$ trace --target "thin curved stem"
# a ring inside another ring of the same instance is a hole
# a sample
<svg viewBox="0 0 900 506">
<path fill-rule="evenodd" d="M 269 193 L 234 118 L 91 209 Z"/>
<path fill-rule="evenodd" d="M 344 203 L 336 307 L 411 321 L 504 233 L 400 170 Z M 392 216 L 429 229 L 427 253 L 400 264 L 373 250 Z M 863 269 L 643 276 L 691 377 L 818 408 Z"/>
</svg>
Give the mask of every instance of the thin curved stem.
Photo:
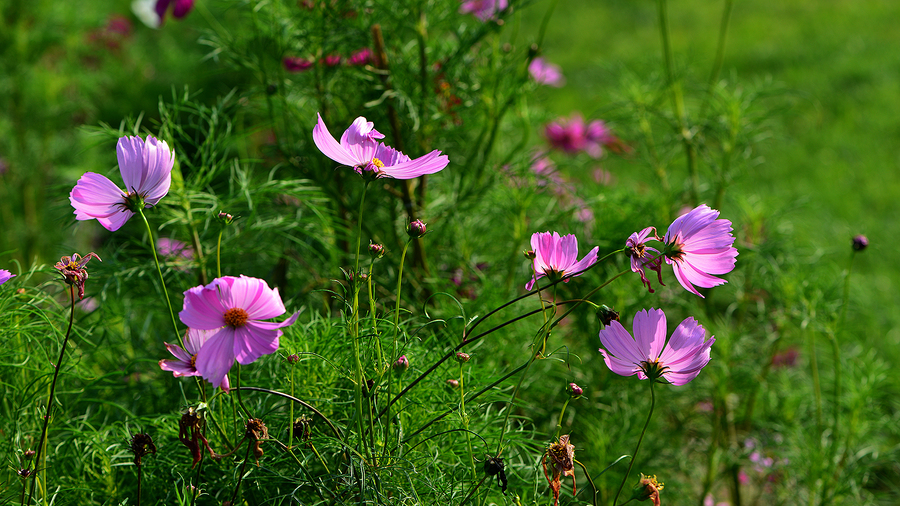
<svg viewBox="0 0 900 506">
<path fill-rule="evenodd" d="M 154 260 L 160 280 L 163 293 L 165 297 L 171 320 L 173 327 L 173 331 L 184 348 L 184 343 L 183 338 L 179 332 L 172 305 L 164 279 L 156 250 L 156 245 L 154 241 L 151 227 L 142 209 L 138 207 L 138 213 L 144 223 L 148 233 L 150 245 L 150 248 L 153 254 Z"/>
<path fill-rule="evenodd" d="M 68 326 L 61 348 L 59 357 L 55 365 L 53 379 L 51 383 L 48 400 L 45 412 L 43 425 L 41 435 L 38 443 L 34 461 L 34 476 L 30 490 L 28 503 L 31 505 L 36 486 L 38 470 L 46 441 L 48 427 L 55 390 L 61 365 L 74 322 L 75 306 L 75 288 L 74 284 L 69 284 L 69 291 L 71 304 L 70 315 Z M 46 484 L 46 473 L 44 473 L 45 477 Z"/>
<path fill-rule="evenodd" d="M 329 427 L 335 435 L 336 438 L 344 442 L 343 436 L 341 433 L 327 417 L 316 408 L 302 400 L 285 393 L 268 389 L 256 387 L 238 387 L 235 389 L 239 390 L 254 391 L 267 393 L 288 399 L 308 409 L 323 420 Z"/>
<path fill-rule="evenodd" d="M 647 419 L 643 428 L 625 475 L 619 487 L 613 502 L 613 505 L 615 506 L 633 467 L 635 461 L 643 439 L 652 416 L 655 405 L 655 400 L 654 385 L 656 380 L 651 379 L 650 382 L 651 404 Z"/>
</svg>

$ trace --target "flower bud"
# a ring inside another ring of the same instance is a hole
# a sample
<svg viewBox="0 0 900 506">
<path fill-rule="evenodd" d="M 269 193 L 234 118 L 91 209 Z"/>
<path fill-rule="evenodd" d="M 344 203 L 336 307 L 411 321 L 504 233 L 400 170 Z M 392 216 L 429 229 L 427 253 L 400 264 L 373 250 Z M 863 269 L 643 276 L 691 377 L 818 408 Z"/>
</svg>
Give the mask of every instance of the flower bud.
<svg viewBox="0 0 900 506">
<path fill-rule="evenodd" d="M 852 246 L 853 250 L 858 251 L 862 251 L 868 247 L 868 240 L 866 236 L 861 234 L 856 236 L 852 240 Z"/>
<path fill-rule="evenodd" d="M 457 352 L 459 353 L 456 353 L 456 360 L 461 363 L 465 363 L 469 361 L 470 359 L 470 355 L 466 353 L 461 352 Z"/>
<path fill-rule="evenodd" d="M 30 449 L 24 452 L 24 457 L 27 459 L 25 460 L 30 460 L 35 455 L 35 451 Z"/>
<path fill-rule="evenodd" d="M 602 305 L 597 311 L 597 316 L 600 321 L 604 327 L 610 325 L 611 321 L 620 321 L 619 313 L 606 305 Z"/>
<path fill-rule="evenodd" d="M 222 222 L 227 225 L 231 224 L 234 220 L 236 218 L 232 215 L 228 213 L 224 212 L 220 212 L 217 214 L 217 218 Z"/>
<path fill-rule="evenodd" d="M 426 224 L 418 219 L 409 224 L 407 229 L 407 233 L 410 237 L 415 238 L 419 238 L 425 235 L 426 231 Z"/>
<path fill-rule="evenodd" d="M 409 368 L 410 364 L 406 356 L 402 355 L 393 363 L 392 367 L 395 374 L 399 376 L 404 374 Z"/>
<path fill-rule="evenodd" d="M 454 389 L 459 387 L 459 381 L 455 379 L 448 379 L 447 378 L 446 383 L 450 388 L 454 388 Z"/>
<path fill-rule="evenodd" d="M 579 386 L 573 382 L 568 384 L 568 391 L 573 398 L 575 398 L 579 397 L 584 394 L 583 393 L 583 389 Z"/>
<path fill-rule="evenodd" d="M 287 359 L 288 363 L 292 365 L 297 363 L 300 359 L 298 355 L 296 354 L 292 354 L 288 356 L 287 355 Z"/>
<path fill-rule="evenodd" d="M 385 249 L 383 245 L 378 243 L 370 242 L 369 247 L 368 247 L 370 255 L 374 258 L 378 259 L 383 257 L 385 253 Z"/>
<path fill-rule="evenodd" d="M 532 260 L 536 258 L 536 252 L 532 250 L 528 250 L 523 252 L 524 255 L 527 259 Z"/>
</svg>

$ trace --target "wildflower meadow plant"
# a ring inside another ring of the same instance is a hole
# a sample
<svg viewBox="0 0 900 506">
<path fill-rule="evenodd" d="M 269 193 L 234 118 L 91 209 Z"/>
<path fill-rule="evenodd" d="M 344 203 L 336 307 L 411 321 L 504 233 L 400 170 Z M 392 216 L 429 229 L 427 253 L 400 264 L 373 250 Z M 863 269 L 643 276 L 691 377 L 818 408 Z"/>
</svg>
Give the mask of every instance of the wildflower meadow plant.
<svg viewBox="0 0 900 506">
<path fill-rule="evenodd" d="M 16 276 L 9 271 L 4 269 L 0 269 L 0 285 L 8 281 L 12 278 Z"/>
<path fill-rule="evenodd" d="M 577 260 L 578 251 L 577 238 L 572 234 L 561 236 L 556 232 L 533 233 L 531 240 L 531 245 L 535 256 L 533 262 L 533 277 L 525 286 L 526 290 L 531 290 L 537 280 L 543 277 L 548 277 L 552 282 L 568 276 L 577 276 L 590 267 L 597 261 L 597 253 L 600 247 L 593 247 L 581 260 Z"/>
</svg>

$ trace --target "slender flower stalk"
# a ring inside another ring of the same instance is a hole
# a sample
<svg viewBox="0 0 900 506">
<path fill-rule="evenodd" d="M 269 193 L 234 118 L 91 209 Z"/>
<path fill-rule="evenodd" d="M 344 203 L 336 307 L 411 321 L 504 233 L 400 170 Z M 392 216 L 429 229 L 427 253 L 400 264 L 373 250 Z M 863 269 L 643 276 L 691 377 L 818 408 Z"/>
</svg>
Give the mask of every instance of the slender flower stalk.
<svg viewBox="0 0 900 506">
<path fill-rule="evenodd" d="M 619 496 L 629 476 L 641 446 L 642 441 L 650 422 L 655 405 L 655 398 L 654 385 L 656 381 L 655 379 L 650 382 L 651 405 L 648 414 L 647 419 L 641 433 L 628 467 L 621 483 L 614 498 L 613 505 L 617 504 Z"/>
<path fill-rule="evenodd" d="M 41 466 L 41 458 L 43 455 L 46 442 L 48 426 L 51 415 L 52 406 L 59 373 L 74 321 L 75 307 L 75 283 L 69 283 L 70 307 L 71 305 L 68 327 L 60 350 L 60 354 L 54 368 L 54 373 L 49 392 L 48 401 L 46 406 L 41 435 L 39 439 L 34 460 L 34 468 L 32 472 L 33 479 L 29 495 L 28 503 L 32 505 L 37 481 L 38 469 L 41 469 L 41 473 L 44 477 L 44 485 L 46 488 L 46 466 Z"/>
<path fill-rule="evenodd" d="M 138 207 L 137 211 L 145 225 L 148 234 L 150 247 L 151 249 L 158 274 L 161 284 L 161 289 L 164 295 L 170 315 L 174 333 L 182 344 L 184 345 L 181 334 L 178 328 L 174 314 L 174 310 L 171 302 L 162 272 L 156 249 L 156 244 L 154 241 L 151 227 L 144 213 L 142 208 Z"/>
</svg>

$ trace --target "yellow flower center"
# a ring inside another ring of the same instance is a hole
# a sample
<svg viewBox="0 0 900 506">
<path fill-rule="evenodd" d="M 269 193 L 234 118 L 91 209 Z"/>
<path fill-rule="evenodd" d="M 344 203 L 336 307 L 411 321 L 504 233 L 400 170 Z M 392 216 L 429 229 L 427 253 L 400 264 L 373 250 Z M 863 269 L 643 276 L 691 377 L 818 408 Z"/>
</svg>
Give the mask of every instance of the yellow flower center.
<svg viewBox="0 0 900 506">
<path fill-rule="evenodd" d="M 243 309 L 239 308 L 231 308 L 225 312 L 224 317 L 225 324 L 235 328 L 244 326 L 247 322 L 249 316 L 247 312 Z"/>
<path fill-rule="evenodd" d="M 379 168 L 383 168 L 384 167 L 384 163 L 378 159 L 373 157 L 372 164 Z"/>
</svg>

